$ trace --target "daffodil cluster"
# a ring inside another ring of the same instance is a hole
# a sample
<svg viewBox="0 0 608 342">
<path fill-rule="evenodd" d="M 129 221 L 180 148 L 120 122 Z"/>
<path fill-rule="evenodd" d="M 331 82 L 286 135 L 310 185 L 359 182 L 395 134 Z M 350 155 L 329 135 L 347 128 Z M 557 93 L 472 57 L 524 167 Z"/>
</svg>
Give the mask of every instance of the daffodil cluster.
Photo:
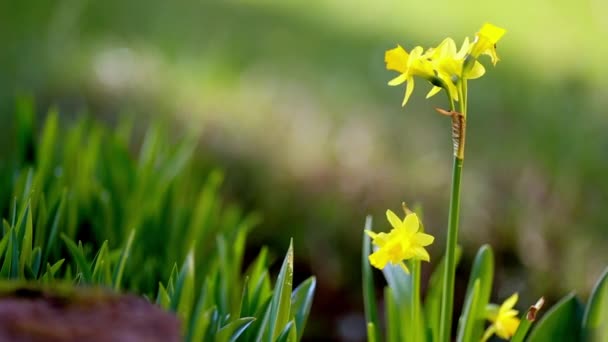
<svg viewBox="0 0 608 342">
<path fill-rule="evenodd" d="M 414 76 L 423 78 L 431 83 L 433 87 L 427 95 L 427 99 L 444 89 L 448 95 L 451 102 L 460 100 L 463 95 L 462 84 L 468 79 L 475 79 L 480 77 L 485 73 L 485 69 L 478 59 L 481 55 L 489 55 L 494 66 L 499 60 L 496 51 L 496 44 L 507 31 L 491 24 L 485 23 L 476 35 L 475 39 L 471 44 L 466 37 L 459 50 L 452 38 L 446 38 L 436 47 L 430 48 L 425 51 L 422 46 L 417 46 L 408 53 L 405 49 L 398 45 L 396 48 L 386 51 L 385 56 L 386 68 L 401 73 L 397 77 L 389 81 L 388 85 L 395 86 L 406 83 L 405 97 L 402 104 L 404 107 L 414 90 Z"/>
<path fill-rule="evenodd" d="M 408 213 L 402 221 L 393 211 L 387 210 L 386 215 L 389 222 L 393 228 L 389 233 L 375 233 L 366 229 L 366 233 L 372 238 L 372 242 L 378 249 L 368 257 L 372 266 L 382 270 L 388 263 L 400 266 L 408 274 L 409 270 L 403 261 L 410 259 L 417 259 L 425 261 L 430 261 L 430 256 L 424 247 L 433 243 L 434 237 L 419 231 L 421 225 L 417 215 L 414 213 Z"/>
</svg>

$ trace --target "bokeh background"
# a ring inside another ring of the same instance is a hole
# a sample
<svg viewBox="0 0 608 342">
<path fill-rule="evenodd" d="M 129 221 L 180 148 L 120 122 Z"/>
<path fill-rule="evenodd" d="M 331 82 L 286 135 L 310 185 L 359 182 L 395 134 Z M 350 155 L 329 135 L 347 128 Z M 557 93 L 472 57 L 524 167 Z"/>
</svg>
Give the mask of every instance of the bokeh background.
<svg viewBox="0 0 608 342">
<path fill-rule="evenodd" d="M 226 177 L 225 193 L 265 218 L 251 237 L 251 251 L 266 243 L 281 254 L 293 236 L 296 243 L 296 278 L 318 275 L 319 287 L 307 333 L 311 339 L 322 336 L 345 340 L 360 340 L 365 335 L 360 284 L 360 240 L 365 214 L 374 215 L 376 229 L 388 229 L 383 215 L 387 207 L 398 211 L 401 201 L 424 208 L 425 228 L 438 237 L 430 252 L 435 261 L 441 257 L 445 238 L 451 170 L 450 120 L 435 113 L 432 107 L 445 105 L 443 96 L 424 101 L 428 86 L 420 82 L 406 109 L 400 107 L 403 89 L 385 85 L 394 75 L 384 69 L 383 52 L 399 43 L 408 49 L 416 45 L 433 46 L 449 35 L 460 42 L 488 21 L 509 30 L 498 49 L 502 61 L 481 79 L 471 82 L 460 241 L 465 251 L 456 282 L 465 288 L 470 263 L 480 244 L 491 243 L 498 262 L 493 300 L 500 301 L 513 291 L 520 291 L 520 310 L 543 294 L 553 301 L 575 288 L 584 298 L 608 261 L 608 83 L 606 2 L 598 0 L 568 1 L 393 1 L 282 1 L 260 0 L 204 1 L 119 0 L 97 1 L 69 0 L 0 1 L 0 110 L 4 127 L 8 127 L 18 95 L 34 96 L 41 117 L 52 106 L 58 107 L 68 120 L 76 115 L 93 115 L 112 125 L 121 115 L 137 113 L 143 127 L 151 117 L 165 116 L 177 126 L 200 128 L 200 158 L 224 170 Z M 433 264 L 423 266 L 427 277 Z"/>
</svg>

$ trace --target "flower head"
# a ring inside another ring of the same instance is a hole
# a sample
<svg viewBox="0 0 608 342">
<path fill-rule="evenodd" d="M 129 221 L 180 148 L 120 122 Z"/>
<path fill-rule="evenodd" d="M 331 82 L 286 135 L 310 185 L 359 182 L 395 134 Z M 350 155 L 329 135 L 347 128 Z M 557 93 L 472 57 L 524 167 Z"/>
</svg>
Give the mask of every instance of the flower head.
<svg viewBox="0 0 608 342">
<path fill-rule="evenodd" d="M 414 76 L 419 76 L 431 80 L 435 77 L 432 67 L 428 61 L 422 58 L 423 48 L 419 46 L 416 47 L 409 53 L 399 45 L 396 48 L 386 51 L 385 56 L 386 68 L 401 73 L 400 75 L 388 82 L 388 84 L 392 86 L 396 86 L 401 84 L 407 82 L 405 94 L 402 106 L 405 106 L 414 89 Z"/>
<path fill-rule="evenodd" d="M 421 77 L 430 82 L 433 86 L 427 95 L 428 98 L 438 93 L 441 89 L 445 89 L 450 101 L 460 101 L 459 97 L 462 89 L 463 80 L 480 78 L 485 72 L 485 68 L 477 60 L 480 55 L 485 54 L 491 56 L 491 61 L 495 65 L 499 59 L 496 52 L 496 44 L 507 31 L 488 23 L 485 23 L 476 35 L 475 40 L 471 44 L 467 37 L 458 51 L 453 38 L 446 38 L 436 47 L 429 48 L 425 51 L 421 46 L 417 46 L 409 53 L 399 45 L 395 48 L 386 51 L 385 56 L 386 68 L 401 73 L 397 77 L 389 81 L 388 85 L 395 86 L 407 82 L 404 99 L 402 103 L 403 107 L 407 103 L 414 89 L 414 76 Z"/>
<path fill-rule="evenodd" d="M 425 261 L 430 261 L 430 256 L 424 247 L 433 243 L 434 237 L 430 235 L 419 232 L 420 226 L 420 221 L 415 213 L 408 213 L 402 221 L 392 210 L 387 210 L 386 215 L 388 220 L 393 227 L 389 233 L 375 233 L 366 229 L 366 233 L 372 238 L 372 243 L 379 248 L 368 257 L 371 265 L 379 269 L 383 269 L 387 263 L 396 264 L 400 265 L 406 273 L 410 273 L 403 261 L 409 259 L 417 259 Z"/>
<path fill-rule="evenodd" d="M 485 23 L 477 34 L 475 40 L 471 46 L 471 50 L 470 55 L 476 59 L 482 54 L 490 55 L 491 60 L 494 65 L 499 61 L 496 51 L 496 44 L 502 37 L 506 32 L 506 30 L 488 23 Z"/>
<path fill-rule="evenodd" d="M 504 301 L 502 305 L 498 306 L 493 304 L 488 305 L 487 312 L 487 318 L 492 324 L 488 327 L 481 341 L 486 341 L 492 334 L 496 333 L 496 335 L 506 340 L 512 337 L 515 333 L 520 323 L 520 319 L 517 317 L 518 311 L 513 309 L 518 299 L 518 294 L 516 293 Z"/>
</svg>

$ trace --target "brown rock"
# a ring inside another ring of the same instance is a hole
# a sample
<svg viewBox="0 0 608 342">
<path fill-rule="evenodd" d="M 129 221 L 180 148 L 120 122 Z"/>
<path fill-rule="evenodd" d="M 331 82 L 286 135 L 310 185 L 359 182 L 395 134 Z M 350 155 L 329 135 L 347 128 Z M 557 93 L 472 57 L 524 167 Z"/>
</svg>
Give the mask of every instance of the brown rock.
<svg viewBox="0 0 608 342">
<path fill-rule="evenodd" d="M 94 342 L 110 341 L 129 342 L 175 342 L 180 341 L 180 332 L 178 319 L 142 298 L 131 295 L 123 295 L 115 294 L 103 289 L 62 287 L 41 289 L 27 286 L 1 284 L 0 289 L 0 341 L 27 342 L 89 341 Z"/>
</svg>

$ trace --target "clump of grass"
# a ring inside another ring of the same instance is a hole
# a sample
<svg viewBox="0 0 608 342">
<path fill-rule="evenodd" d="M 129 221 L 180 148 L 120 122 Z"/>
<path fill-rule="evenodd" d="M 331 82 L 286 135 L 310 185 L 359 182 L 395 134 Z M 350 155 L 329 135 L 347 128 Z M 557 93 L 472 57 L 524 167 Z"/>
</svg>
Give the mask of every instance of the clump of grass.
<svg viewBox="0 0 608 342">
<path fill-rule="evenodd" d="M 140 143 L 135 142 L 136 120 L 122 119 L 113 130 L 85 116 L 62 124 L 57 111 L 50 111 L 38 135 L 32 102 L 22 101 L 15 114 L 16 146 L 0 166 L 0 208 L 4 214 L 0 244 L 0 278 L 49 284 L 66 280 L 76 285 L 97 285 L 144 295 L 168 310 L 174 311 L 182 321 L 182 333 L 186 341 L 284 340 L 293 341 L 301 339 L 316 285 L 313 276 L 293 290 L 293 249 L 290 245 L 278 277 L 273 286 L 268 268 L 270 262 L 267 249 L 262 249 L 254 262 L 243 273 L 244 253 L 247 235 L 259 220 L 256 214 L 246 214 L 236 205 L 223 200 L 220 191 L 223 178 L 221 171 L 204 167 L 194 157 L 196 142 L 194 133 L 175 143 L 167 138 L 164 122 L 154 122 L 147 128 Z"/>
</svg>

